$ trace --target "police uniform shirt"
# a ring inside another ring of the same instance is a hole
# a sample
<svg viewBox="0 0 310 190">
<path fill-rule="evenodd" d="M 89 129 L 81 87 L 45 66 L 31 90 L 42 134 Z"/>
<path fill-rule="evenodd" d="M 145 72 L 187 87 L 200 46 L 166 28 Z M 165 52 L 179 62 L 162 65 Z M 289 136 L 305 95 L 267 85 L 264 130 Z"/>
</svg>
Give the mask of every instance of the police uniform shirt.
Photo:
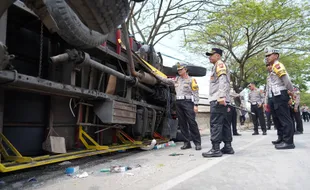
<svg viewBox="0 0 310 190">
<path fill-rule="evenodd" d="M 298 88 L 294 88 L 294 97 L 292 101 L 293 103 L 294 108 L 297 109 L 298 109 L 300 102 L 300 92 Z"/>
<path fill-rule="evenodd" d="M 268 104 L 268 98 L 272 98 L 272 94 L 271 85 L 270 86 L 271 82 L 270 81 L 271 79 L 270 74 L 271 76 L 271 72 L 270 71 L 267 77 L 266 87 L 265 96 L 265 104 Z"/>
<path fill-rule="evenodd" d="M 252 104 L 250 105 L 262 104 L 264 100 L 264 97 L 262 93 L 259 89 L 256 88 L 250 92 L 249 95 L 249 102 Z"/>
<path fill-rule="evenodd" d="M 272 70 L 270 74 L 270 82 L 269 84 L 273 95 L 276 96 L 281 95 L 281 91 L 284 90 L 291 90 L 289 91 L 293 92 L 293 86 L 287 73 L 285 68 L 283 64 L 278 61 L 277 61 L 273 64 L 272 69 Z"/>
<path fill-rule="evenodd" d="M 226 98 L 226 102 L 230 102 L 230 75 L 229 70 L 227 66 L 223 61 L 219 60 L 214 65 L 212 69 L 210 80 L 209 91 L 209 97 L 210 101 L 215 101 L 220 98 Z"/>
<path fill-rule="evenodd" d="M 306 106 L 302 106 L 301 108 L 302 112 L 307 112 L 308 111 L 308 107 Z"/>
<path fill-rule="evenodd" d="M 232 105 L 235 105 L 235 101 L 234 98 L 236 98 L 240 96 L 238 93 L 236 93 L 232 88 L 230 91 L 230 101 Z"/>
<path fill-rule="evenodd" d="M 161 77 L 160 78 L 166 83 L 170 85 L 174 85 L 175 87 L 175 88 L 177 99 L 190 99 L 195 103 L 193 104 L 198 104 L 199 102 L 199 87 L 196 80 L 195 79 L 191 77 L 185 78 L 179 76 L 174 79 L 168 79 Z"/>
</svg>

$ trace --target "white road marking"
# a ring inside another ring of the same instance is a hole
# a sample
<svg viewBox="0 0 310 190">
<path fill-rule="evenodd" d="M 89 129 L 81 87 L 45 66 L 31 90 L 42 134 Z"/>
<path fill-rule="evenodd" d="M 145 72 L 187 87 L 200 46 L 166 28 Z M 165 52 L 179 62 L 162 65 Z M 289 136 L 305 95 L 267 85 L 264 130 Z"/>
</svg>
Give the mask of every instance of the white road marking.
<svg viewBox="0 0 310 190">
<path fill-rule="evenodd" d="M 168 190 L 183 182 L 204 171 L 205 171 L 213 166 L 230 157 L 234 155 L 225 155 L 225 156 L 218 158 L 214 158 L 214 160 L 211 160 L 209 161 L 205 164 L 199 166 L 187 172 L 169 180 L 151 189 L 152 190 Z M 239 148 L 236 152 L 242 151 L 243 150 L 266 138 L 266 136 L 264 136 L 244 146 Z"/>
</svg>

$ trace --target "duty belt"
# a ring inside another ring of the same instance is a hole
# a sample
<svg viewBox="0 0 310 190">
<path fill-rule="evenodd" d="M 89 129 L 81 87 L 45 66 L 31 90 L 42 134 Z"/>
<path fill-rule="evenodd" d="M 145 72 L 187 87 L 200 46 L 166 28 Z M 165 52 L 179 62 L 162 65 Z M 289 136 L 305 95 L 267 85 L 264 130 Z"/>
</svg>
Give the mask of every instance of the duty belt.
<svg viewBox="0 0 310 190">
<path fill-rule="evenodd" d="M 193 100 L 193 96 L 176 96 L 176 99 L 179 100 Z"/>
</svg>

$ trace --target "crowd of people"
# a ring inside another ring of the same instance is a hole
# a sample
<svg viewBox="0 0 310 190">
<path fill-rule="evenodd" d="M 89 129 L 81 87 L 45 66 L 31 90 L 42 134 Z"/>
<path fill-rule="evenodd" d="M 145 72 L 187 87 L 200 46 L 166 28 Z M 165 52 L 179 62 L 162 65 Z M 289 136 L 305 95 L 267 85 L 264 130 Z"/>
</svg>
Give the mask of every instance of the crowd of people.
<svg viewBox="0 0 310 190">
<path fill-rule="evenodd" d="M 309 108 L 305 103 L 301 108 L 302 117 L 304 121 L 305 122 L 309 122 L 310 118 L 310 112 Z"/>
<path fill-rule="evenodd" d="M 253 135 L 259 135 L 259 125 L 263 135 L 267 135 L 267 130 L 270 130 L 272 123 L 277 131 L 278 140 L 272 141 L 276 149 L 295 149 L 294 138 L 294 134 L 303 134 L 303 126 L 302 117 L 306 123 L 310 120 L 309 108 L 305 105 L 300 108 L 300 93 L 298 87 L 293 85 L 287 72 L 284 65 L 279 60 L 280 55 L 279 50 L 269 47 L 265 48 L 265 57 L 264 61 L 268 74 L 266 81 L 266 87 L 264 91 L 257 88 L 254 82 L 249 83 L 248 87 L 250 91 L 248 101 L 251 105 L 251 111 L 246 110 L 244 105 L 236 106 L 234 99 L 241 96 L 232 89 L 230 78 L 230 72 L 227 64 L 222 59 L 223 51 L 218 48 L 214 48 L 206 54 L 213 65 L 210 78 L 209 92 L 210 110 L 210 138 L 212 146 L 208 152 L 201 153 L 203 157 L 220 157 L 224 154 L 234 154 L 232 143 L 233 136 L 240 136 L 237 130 L 237 112 L 236 108 L 239 109 L 240 122 L 242 126 L 246 120 L 245 115 L 250 113 L 254 127 L 254 131 Z M 184 137 L 184 144 L 181 148 L 182 150 L 192 148 L 190 141 L 193 141 L 196 150 L 201 150 L 201 138 L 195 116 L 198 110 L 199 94 L 199 88 L 195 79 L 189 75 L 186 64 L 178 64 L 178 76 L 173 79 L 167 79 L 162 77 L 162 81 L 176 88 L 176 97 L 177 115 L 181 132 Z M 222 141 L 224 146 L 220 148 Z"/>
</svg>

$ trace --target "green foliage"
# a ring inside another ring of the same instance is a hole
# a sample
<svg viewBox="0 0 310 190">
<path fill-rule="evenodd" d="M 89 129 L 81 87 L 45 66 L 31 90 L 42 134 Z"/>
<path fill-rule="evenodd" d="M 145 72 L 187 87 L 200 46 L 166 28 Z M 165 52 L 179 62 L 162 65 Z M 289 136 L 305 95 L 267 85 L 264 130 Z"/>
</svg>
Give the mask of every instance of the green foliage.
<svg viewBox="0 0 310 190">
<path fill-rule="evenodd" d="M 287 72 L 288 72 L 293 84 L 297 86 L 302 90 L 307 90 L 307 82 L 310 81 L 310 57 L 302 56 L 298 54 L 292 53 L 291 54 L 287 53 L 289 54 L 280 55 L 280 62 L 281 62 L 285 65 Z M 248 63 L 245 67 L 247 72 L 245 76 L 247 76 L 246 81 L 252 81 L 256 82 L 259 86 L 261 85 L 265 85 L 266 81 L 267 71 L 263 61 L 261 58 L 264 55 L 262 54 L 258 56 L 250 59 L 249 58 Z"/>
<path fill-rule="evenodd" d="M 220 11 L 208 15 L 208 19 L 215 21 L 207 25 L 202 29 L 191 34 L 184 40 L 189 50 L 196 52 L 204 52 L 212 47 L 218 47 L 224 49 L 226 62 L 230 65 L 233 84 L 236 91 L 241 87 L 243 88 L 251 81 L 256 81 L 261 84 L 265 82 L 265 78 L 267 73 L 263 62 L 264 56 L 263 51 L 266 46 L 270 46 L 278 48 L 282 50 L 281 59 L 295 83 L 299 84 L 302 88 L 306 88 L 306 81 L 309 77 L 308 69 L 309 65 L 308 51 L 310 46 L 309 39 L 310 33 L 309 6 L 307 1 L 297 3 L 291 0 L 271 0 L 267 1 L 247 0 L 233 0 L 229 6 L 224 8 Z M 302 56 L 297 54 L 302 51 Z"/>
<path fill-rule="evenodd" d="M 305 104 L 308 106 L 310 106 L 310 93 L 304 92 L 302 92 L 301 95 L 300 106 L 301 106 Z"/>
</svg>

